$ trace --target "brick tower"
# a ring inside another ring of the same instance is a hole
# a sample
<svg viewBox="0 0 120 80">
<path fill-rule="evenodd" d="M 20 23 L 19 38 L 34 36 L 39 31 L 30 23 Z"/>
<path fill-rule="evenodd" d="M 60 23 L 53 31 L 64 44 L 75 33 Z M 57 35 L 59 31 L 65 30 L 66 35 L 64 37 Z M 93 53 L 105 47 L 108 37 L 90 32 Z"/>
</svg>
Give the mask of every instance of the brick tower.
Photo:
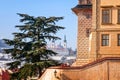
<svg viewBox="0 0 120 80">
<path fill-rule="evenodd" d="M 79 3 L 76 7 L 72 8 L 73 12 L 78 16 L 78 32 L 77 36 L 78 34 L 77 39 L 77 58 L 75 64 L 76 65 L 80 65 L 78 66 L 85 64 L 89 62 L 89 55 L 90 57 L 89 52 L 89 50 L 90 46 L 89 48 L 90 42 L 89 44 L 90 34 L 90 30 L 92 26 L 92 5 L 91 0 L 79 0 Z"/>
</svg>

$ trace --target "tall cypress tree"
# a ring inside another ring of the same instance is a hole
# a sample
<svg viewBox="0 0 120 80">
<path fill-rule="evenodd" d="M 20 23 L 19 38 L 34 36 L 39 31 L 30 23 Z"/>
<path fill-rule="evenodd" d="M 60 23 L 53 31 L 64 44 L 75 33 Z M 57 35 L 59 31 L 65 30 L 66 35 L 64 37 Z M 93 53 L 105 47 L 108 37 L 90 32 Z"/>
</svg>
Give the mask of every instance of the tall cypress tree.
<svg viewBox="0 0 120 80">
<path fill-rule="evenodd" d="M 43 69 L 53 65 L 56 65 L 56 62 L 52 60 L 49 59 L 50 56 L 55 55 L 57 54 L 51 50 L 48 50 L 46 47 L 48 39 L 49 40 L 56 40 L 61 39 L 58 37 L 54 35 L 61 29 L 64 29 L 64 27 L 56 25 L 56 22 L 63 19 L 63 17 L 49 17 L 49 18 L 41 16 L 39 17 L 30 16 L 26 14 L 22 14 L 18 13 L 19 16 L 23 18 L 19 19 L 21 20 L 19 21 L 23 23 L 23 25 L 20 25 L 14 26 L 19 29 L 19 32 L 17 32 L 13 33 L 14 37 L 12 40 L 8 39 L 4 39 L 4 40 L 8 45 L 12 46 L 11 48 L 7 49 L 4 50 L 6 54 L 11 54 L 12 58 L 14 61 L 8 64 L 9 68 L 11 69 L 15 69 L 20 67 L 20 68 L 14 75 L 15 78 L 16 76 L 18 80 L 22 79 L 26 79 L 28 76 L 32 76 L 40 74 L 38 75 L 40 76 L 41 74 Z M 13 80 L 13 77 L 12 78 Z"/>
</svg>

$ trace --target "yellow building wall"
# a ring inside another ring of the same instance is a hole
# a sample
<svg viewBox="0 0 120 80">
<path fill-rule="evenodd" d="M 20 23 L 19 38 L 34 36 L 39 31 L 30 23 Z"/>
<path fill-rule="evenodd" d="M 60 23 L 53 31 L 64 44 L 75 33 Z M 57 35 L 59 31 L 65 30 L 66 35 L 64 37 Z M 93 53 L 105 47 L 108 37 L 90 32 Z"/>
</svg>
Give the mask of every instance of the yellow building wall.
<svg viewBox="0 0 120 80">
<path fill-rule="evenodd" d="M 79 66 L 83 65 L 92 61 L 96 61 L 94 60 L 105 57 L 119 57 L 120 55 L 120 46 L 117 45 L 117 35 L 120 34 L 120 24 L 118 24 L 118 9 L 120 9 L 120 0 L 92 0 L 92 10 L 90 9 L 77 9 L 73 10 L 76 14 L 77 12 L 78 20 L 78 28 L 77 45 L 77 54 L 76 65 Z M 110 8 L 111 10 L 111 24 L 102 24 L 102 9 L 104 9 L 105 8 Z M 101 39 L 102 34 L 108 34 L 110 35 L 109 40 L 109 46 L 102 46 L 101 43 L 102 37 Z M 88 20 L 85 16 L 86 13 L 91 13 L 91 16 Z M 88 36 L 86 36 L 86 29 L 89 28 L 90 30 L 90 35 Z"/>
<path fill-rule="evenodd" d="M 118 24 L 118 9 L 120 9 L 120 0 L 100 0 L 99 7 L 100 8 L 96 8 L 99 10 L 99 16 L 100 16 L 98 20 L 99 21 L 98 23 L 100 24 L 97 24 L 97 31 L 96 29 L 97 33 L 97 49 L 96 53 L 98 56 L 98 58 L 103 57 L 119 57 L 120 55 L 120 46 L 116 45 L 118 44 L 117 41 L 118 43 L 117 38 L 118 40 L 117 35 L 120 34 L 120 24 Z M 112 14 L 111 19 L 111 24 L 102 24 L 102 9 L 107 9 L 107 8 L 111 9 L 111 16 Z M 101 39 L 102 35 L 103 34 L 109 34 L 109 46 L 102 46 L 102 40 L 101 42 L 102 38 Z"/>
<path fill-rule="evenodd" d="M 117 24 L 118 19 L 117 18 L 119 17 L 117 15 L 118 12 L 117 11 L 118 9 L 120 9 L 120 7 L 117 6 L 120 6 L 120 0 L 102 0 L 100 1 L 100 28 L 105 29 L 106 28 L 108 29 L 108 28 L 120 28 L 120 25 L 119 24 Z M 102 25 L 102 22 L 101 21 L 102 21 L 102 9 L 104 9 L 103 7 L 110 7 L 110 9 L 113 11 L 111 12 L 112 16 L 111 16 L 112 18 L 111 19 L 112 19 L 112 24 L 106 24 L 106 25 Z M 110 6 L 111 6 L 111 7 Z"/>
<path fill-rule="evenodd" d="M 101 57 L 119 57 L 120 55 L 120 46 L 117 45 L 117 34 L 120 34 L 120 32 L 100 32 L 99 35 L 100 39 L 99 40 L 99 46 L 101 47 L 98 47 L 98 55 L 102 55 L 99 57 L 103 56 Z M 102 38 L 101 35 L 103 34 L 109 34 L 109 46 L 102 46 L 102 40 L 101 42 Z"/>
<path fill-rule="evenodd" d="M 120 0 L 101 0 L 101 5 L 104 6 L 109 6 L 114 5 L 112 6 L 120 5 Z"/>
</svg>

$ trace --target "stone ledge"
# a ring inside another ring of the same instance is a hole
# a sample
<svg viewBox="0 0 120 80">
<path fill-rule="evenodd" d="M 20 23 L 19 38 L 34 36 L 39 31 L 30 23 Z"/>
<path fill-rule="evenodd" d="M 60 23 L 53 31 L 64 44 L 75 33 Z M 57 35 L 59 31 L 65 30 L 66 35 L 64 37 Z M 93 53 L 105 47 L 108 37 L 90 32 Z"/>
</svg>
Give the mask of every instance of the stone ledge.
<svg viewBox="0 0 120 80">
<path fill-rule="evenodd" d="M 89 63 L 82 66 L 78 66 L 74 67 L 76 66 L 72 67 L 74 66 L 67 67 L 63 67 L 59 66 L 55 67 L 51 67 L 48 69 L 81 69 L 91 66 L 96 65 L 96 64 L 104 62 L 108 60 L 119 60 L 120 62 L 120 57 L 104 57 L 106 58 L 102 58 L 95 61 Z"/>
</svg>

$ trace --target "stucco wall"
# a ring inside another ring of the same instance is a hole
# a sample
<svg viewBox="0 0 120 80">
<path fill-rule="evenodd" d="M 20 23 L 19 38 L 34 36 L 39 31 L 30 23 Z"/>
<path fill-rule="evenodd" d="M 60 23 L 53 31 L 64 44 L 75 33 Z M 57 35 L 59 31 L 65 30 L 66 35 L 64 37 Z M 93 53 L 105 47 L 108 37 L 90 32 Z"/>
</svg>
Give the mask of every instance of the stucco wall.
<svg viewBox="0 0 120 80">
<path fill-rule="evenodd" d="M 118 44 L 117 41 L 118 43 L 117 36 L 119 33 L 120 35 L 120 32 L 115 31 L 117 32 L 112 32 L 106 31 L 108 32 L 100 32 L 99 34 L 100 40 L 99 38 L 99 43 L 100 47 L 98 47 L 99 56 L 100 55 L 104 57 L 107 56 L 111 57 L 109 56 L 114 57 L 112 56 L 116 57 L 115 56 L 117 57 L 120 56 L 120 46 L 116 45 Z M 101 39 L 102 35 L 101 37 L 102 34 L 109 34 L 109 39 L 110 37 L 109 42 L 109 46 L 102 46 L 102 40 L 101 42 L 102 38 Z"/>
<path fill-rule="evenodd" d="M 101 4 L 102 6 L 107 5 L 107 6 L 116 5 L 120 5 L 120 0 L 101 0 Z"/>
<path fill-rule="evenodd" d="M 93 13 L 92 18 L 92 28 L 91 32 L 92 38 L 90 42 L 88 43 L 92 44 L 90 46 L 90 58 L 92 59 L 90 60 L 95 59 L 94 57 L 91 57 L 92 56 L 96 56 L 96 59 L 102 58 L 105 57 L 116 57 L 120 56 L 120 46 L 118 46 L 118 39 L 117 35 L 120 34 L 120 24 L 118 24 L 118 9 L 120 9 L 120 0 L 92 0 L 92 15 Z M 109 9 L 107 8 L 111 9 L 111 22 L 112 20 L 111 24 L 102 24 L 102 9 L 107 9 L 105 8 Z M 104 46 L 100 45 L 102 44 L 102 37 L 101 39 L 102 34 L 109 34 L 109 46 Z"/>
<path fill-rule="evenodd" d="M 101 24 L 100 27 L 101 28 L 105 29 L 114 28 L 112 29 L 116 28 L 120 29 L 120 25 L 116 23 L 118 23 L 118 14 L 117 16 L 118 12 L 118 9 L 120 9 L 120 7 L 117 6 L 120 6 L 120 0 L 100 0 L 100 24 Z M 112 21 L 110 25 L 102 25 L 102 24 L 101 20 L 102 22 L 101 18 L 102 20 L 102 9 L 106 9 L 103 7 L 107 7 L 107 8 L 111 9 L 111 13 L 112 17 L 111 15 L 111 21 Z"/>
<path fill-rule="evenodd" d="M 42 78 L 38 80 L 119 80 L 120 78 L 120 57 L 119 60 L 114 60 L 110 59 L 112 60 L 106 60 L 102 61 L 98 62 L 100 61 L 94 63 L 94 62 L 87 65 L 88 66 L 78 67 L 73 67 L 59 68 L 61 67 L 57 68 L 53 68 L 46 70 L 48 71 L 47 73 L 49 74 L 46 74 L 46 77 L 44 73 L 44 77 L 48 78 L 49 79 Z M 54 71 L 56 71 L 56 76 L 54 75 Z"/>
</svg>

